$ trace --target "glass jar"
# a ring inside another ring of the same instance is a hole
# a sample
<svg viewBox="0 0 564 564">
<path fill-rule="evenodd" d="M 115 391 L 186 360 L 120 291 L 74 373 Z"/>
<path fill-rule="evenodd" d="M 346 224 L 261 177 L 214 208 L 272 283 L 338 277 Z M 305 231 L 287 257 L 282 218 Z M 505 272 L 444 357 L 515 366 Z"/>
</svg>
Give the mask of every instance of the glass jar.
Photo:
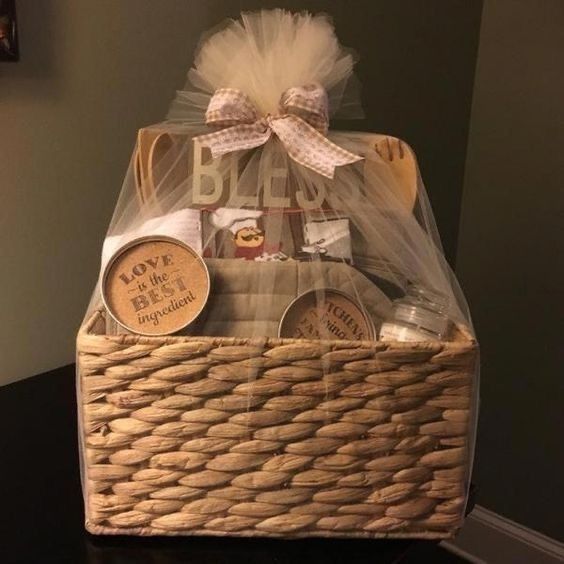
<svg viewBox="0 0 564 564">
<path fill-rule="evenodd" d="M 391 315 L 381 326 L 379 337 L 381 341 L 416 341 L 443 340 L 448 333 L 450 322 L 447 315 L 448 307 L 448 300 L 441 294 L 417 285 L 410 285 L 405 296 L 393 302 Z"/>
</svg>

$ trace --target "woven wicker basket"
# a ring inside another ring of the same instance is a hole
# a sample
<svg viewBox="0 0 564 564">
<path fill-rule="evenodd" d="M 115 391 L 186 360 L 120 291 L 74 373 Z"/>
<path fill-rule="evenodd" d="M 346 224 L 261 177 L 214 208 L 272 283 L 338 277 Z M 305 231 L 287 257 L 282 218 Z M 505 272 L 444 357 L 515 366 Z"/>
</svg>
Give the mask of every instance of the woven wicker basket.
<svg viewBox="0 0 564 564">
<path fill-rule="evenodd" d="M 476 342 L 460 330 L 456 341 L 441 343 L 399 343 L 179 337 L 106 336 L 104 313 L 97 312 L 78 335 L 78 387 L 83 455 L 87 529 L 96 534 L 187 535 L 191 534 L 290 537 L 318 536 L 447 538 L 462 524 L 469 462 L 474 369 L 478 354 Z"/>
</svg>

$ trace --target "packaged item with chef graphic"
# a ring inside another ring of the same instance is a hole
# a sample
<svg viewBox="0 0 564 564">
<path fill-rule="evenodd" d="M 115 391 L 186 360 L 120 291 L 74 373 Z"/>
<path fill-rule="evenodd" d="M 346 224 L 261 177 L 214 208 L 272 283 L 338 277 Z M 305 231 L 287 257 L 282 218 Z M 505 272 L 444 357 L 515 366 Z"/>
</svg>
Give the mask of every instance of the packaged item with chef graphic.
<svg viewBox="0 0 564 564">
<path fill-rule="evenodd" d="M 282 260 L 287 258 L 280 250 L 281 244 L 277 242 L 267 245 L 265 241 L 265 229 L 262 218 L 263 212 L 259 210 L 228 208 L 218 208 L 212 212 L 209 219 L 212 226 L 218 231 L 229 231 L 233 245 L 233 257 L 249 260 Z"/>
</svg>

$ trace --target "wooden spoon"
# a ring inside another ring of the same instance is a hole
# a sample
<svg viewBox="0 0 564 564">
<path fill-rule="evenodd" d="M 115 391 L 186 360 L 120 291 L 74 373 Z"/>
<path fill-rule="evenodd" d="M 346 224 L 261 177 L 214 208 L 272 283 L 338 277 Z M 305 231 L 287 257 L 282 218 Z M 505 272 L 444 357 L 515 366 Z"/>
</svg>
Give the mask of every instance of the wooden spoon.
<svg viewBox="0 0 564 564">
<path fill-rule="evenodd" d="M 418 172 L 416 160 L 413 150 L 404 142 L 398 138 L 390 137 L 386 137 L 379 141 L 375 142 L 374 148 L 382 158 L 386 161 L 400 188 L 399 196 L 409 209 L 413 209 L 417 198 L 418 180 Z"/>
</svg>

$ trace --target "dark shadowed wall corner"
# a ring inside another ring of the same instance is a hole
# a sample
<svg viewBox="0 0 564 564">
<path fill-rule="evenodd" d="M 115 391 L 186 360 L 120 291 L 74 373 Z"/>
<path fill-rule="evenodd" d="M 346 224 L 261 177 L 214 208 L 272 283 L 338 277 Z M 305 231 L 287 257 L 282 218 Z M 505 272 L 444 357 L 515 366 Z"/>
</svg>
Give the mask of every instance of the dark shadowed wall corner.
<svg viewBox="0 0 564 564">
<path fill-rule="evenodd" d="M 562 539 L 562 518 L 563 496 L 562 401 L 564 386 L 564 361 L 562 344 L 564 285 L 562 251 L 564 207 L 564 108 L 564 3 L 560 0 L 489 0 L 485 2 L 473 104 L 457 260 L 457 270 L 471 307 L 482 350 L 482 405 L 474 480 L 478 487 L 478 503 L 510 519 L 553 538 Z"/>
</svg>

